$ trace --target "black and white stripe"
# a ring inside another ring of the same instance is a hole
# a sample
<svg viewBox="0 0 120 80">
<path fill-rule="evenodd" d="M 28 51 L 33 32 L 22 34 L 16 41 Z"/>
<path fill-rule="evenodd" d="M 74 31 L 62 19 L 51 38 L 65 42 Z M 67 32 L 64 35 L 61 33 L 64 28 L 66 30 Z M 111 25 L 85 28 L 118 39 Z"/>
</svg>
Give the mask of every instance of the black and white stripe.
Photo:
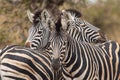
<svg viewBox="0 0 120 80">
<path fill-rule="evenodd" d="M 67 47 L 66 54 L 65 52 L 64 57 L 62 56 L 63 59 L 61 63 L 63 63 L 63 75 L 66 80 L 70 79 L 83 80 L 114 80 L 119 80 L 120 78 L 120 47 L 118 43 L 113 41 L 110 41 L 105 43 L 98 46 L 93 45 L 83 42 L 79 42 L 74 40 L 68 39 L 71 40 L 67 43 L 70 43 L 65 47 Z"/>
<path fill-rule="evenodd" d="M 106 39 L 104 35 L 101 35 L 99 31 L 97 31 L 99 30 L 93 27 L 91 29 L 90 25 L 87 24 L 89 23 L 85 24 L 87 22 L 85 22 L 79 18 L 78 18 L 74 16 L 77 13 L 72 13 L 72 14 L 69 12 L 63 12 L 63 16 L 62 14 L 61 18 L 59 18 L 56 24 L 58 25 L 64 26 L 62 27 L 67 27 L 68 29 L 67 31 L 69 35 L 78 41 L 82 41 L 92 43 L 101 43 L 106 41 Z M 37 49 L 40 51 L 44 51 L 41 49 L 44 49 L 46 47 L 47 43 L 49 40 L 48 40 L 50 32 L 49 25 L 49 23 L 46 23 L 46 20 L 49 19 L 47 18 L 52 19 L 50 15 L 47 11 L 48 10 L 44 10 L 41 12 L 41 16 L 40 17 L 35 15 L 36 14 L 32 14 L 36 16 L 33 20 L 32 23 L 33 21 L 33 25 L 29 30 L 29 35 L 26 41 L 26 45 L 32 49 Z M 66 19 L 68 15 L 69 19 Z M 41 50 L 39 50 L 40 48 Z M 44 15 L 45 14 L 47 15 Z M 47 16 L 48 15 L 50 16 Z M 62 25 L 61 24 L 62 22 Z M 85 27 L 82 27 L 83 26 Z"/>
<path fill-rule="evenodd" d="M 65 79 L 66 80 L 95 80 L 119 80 L 120 78 L 120 47 L 118 43 L 114 41 L 108 41 L 102 44 L 98 45 L 93 45 L 89 43 L 81 41 L 78 41 L 72 38 L 67 34 L 66 29 L 62 27 L 62 28 L 56 25 L 56 27 L 54 31 L 51 31 L 50 37 L 49 39 L 52 57 L 53 57 L 52 61 L 54 62 L 54 61 L 58 60 L 58 64 L 60 61 L 60 63 L 62 70 L 62 75 Z"/>
<path fill-rule="evenodd" d="M 0 58 L 0 68 L 1 76 L 2 80 L 54 80 L 54 73 L 51 67 L 51 59 L 48 53 L 43 54 L 45 53 L 40 54 L 30 49 L 18 46 L 7 46 L 9 47 L 4 47 L 6 48 L 2 50 Z"/>
<path fill-rule="evenodd" d="M 99 45 L 93 45 L 89 43 L 82 41 L 78 41 L 70 36 L 69 35 L 66 31 L 67 29 L 64 27 L 58 26 L 56 23 L 55 27 L 53 26 L 51 26 L 50 36 L 49 39 L 48 44 L 49 42 L 48 48 L 45 49 L 45 51 L 49 52 L 52 57 L 52 65 L 54 69 L 59 69 L 60 67 L 62 71 L 62 75 L 65 79 L 66 80 L 95 80 L 93 79 L 102 80 L 119 80 L 120 78 L 120 48 L 118 43 L 113 41 L 109 41 Z M 49 23 L 49 20 L 48 21 Z"/>
<path fill-rule="evenodd" d="M 55 30 L 54 28 L 51 32 L 49 40 L 50 45 L 50 49 L 47 50 L 50 51 L 52 56 L 52 62 L 57 61 L 58 61 L 57 63 L 61 65 L 62 71 L 62 75 L 65 79 L 66 80 L 95 80 L 119 80 L 120 78 L 120 47 L 118 43 L 114 41 L 108 41 L 102 44 L 98 45 L 93 45 L 89 43 L 81 41 L 77 41 L 77 40 L 70 37 L 66 31 L 67 30 L 63 27 L 57 26 L 57 24 L 56 23 Z M 55 64 L 54 62 L 53 64 Z"/>
<path fill-rule="evenodd" d="M 63 39 L 57 36 L 61 34 L 56 34 L 56 30 L 55 32 L 52 28 L 55 26 L 51 19 L 47 19 L 47 23 L 49 23 L 49 30 L 52 29 L 50 32 L 50 37 L 48 37 L 49 41 L 47 42 L 49 43 L 48 45 L 42 53 L 38 52 L 31 49 L 26 48 L 18 46 L 13 46 L 5 47 L 2 51 L 0 57 L 0 66 L 1 78 L 4 80 L 10 80 L 14 79 L 27 80 L 57 80 L 61 79 L 63 80 L 63 77 L 61 75 L 60 61 L 61 60 L 54 58 L 59 56 L 57 56 L 59 52 L 64 52 L 64 46 L 61 46 L 64 44 L 65 46 L 65 43 L 63 43 Z M 55 36 L 58 40 L 56 40 L 54 38 Z M 42 26 L 38 26 L 36 27 L 40 27 Z M 56 55 L 54 54 L 52 53 L 56 53 Z M 35 29 L 34 27 L 33 29 Z"/>
<path fill-rule="evenodd" d="M 62 26 L 67 28 L 68 30 L 68 34 L 72 37 L 78 41 L 82 41 L 90 43 L 102 43 L 106 41 L 107 40 L 105 35 L 104 35 L 100 29 L 92 25 L 86 21 L 81 19 L 81 18 L 77 16 L 78 14 L 79 13 L 80 14 L 78 11 L 68 10 L 63 10 L 61 16 L 61 20 Z"/>
<path fill-rule="evenodd" d="M 42 47 L 43 48 L 47 45 L 48 39 L 50 32 L 49 31 L 49 27 L 47 23 L 46 22 L 47 18 L 51 18 L 48 12 L 46 11 L 48 10 L 44 10 L 40 12 L 39 11 L 34 14 L 30 12 L 28 12 L 28 17 L 30 17 L 30 22 L 31 21 L 32 21 L 32 25 L 33 24 L 31 28 L 29 30 L 29 35 L 27 39 L 25 44 L 26 46 L 31 48 L 32 49 L 41 49 L 42 51 Z M 32 16 L 34 18 L 31 19 Z"/>
</svg>

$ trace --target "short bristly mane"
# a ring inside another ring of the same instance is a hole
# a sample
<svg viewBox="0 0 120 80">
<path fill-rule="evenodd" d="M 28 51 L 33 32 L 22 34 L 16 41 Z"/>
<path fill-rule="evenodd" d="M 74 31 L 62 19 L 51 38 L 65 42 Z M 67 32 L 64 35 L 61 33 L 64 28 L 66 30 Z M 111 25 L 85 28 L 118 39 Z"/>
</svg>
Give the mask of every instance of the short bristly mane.
<svg viewBox="0 0 120 80">
<path fill-rule="evenodd" d="M 60 30 L 62 25 L 61 22 L 61 18 L 58 18 L 57 22 L 55 24 L 56 27 L 55 28 L 57 32 L 58 32 L 62 31 Z"/>
<path fill-rule="evenodd" d="M 36 19 L 39 18 L 41 18 L 40 15 L 42 11 L 43 10 L 37 10 L 33 13 L 35 14 L 33 18 L 33 22 L 36 23 Z"/>
<path fill-rule="evenodd" d="M 82 16 L 81 12 L 78 11 L 74 9 L 66 9 L 67 12 L 69 12 L 76 17 L 82 17 Z"/>
</svg>

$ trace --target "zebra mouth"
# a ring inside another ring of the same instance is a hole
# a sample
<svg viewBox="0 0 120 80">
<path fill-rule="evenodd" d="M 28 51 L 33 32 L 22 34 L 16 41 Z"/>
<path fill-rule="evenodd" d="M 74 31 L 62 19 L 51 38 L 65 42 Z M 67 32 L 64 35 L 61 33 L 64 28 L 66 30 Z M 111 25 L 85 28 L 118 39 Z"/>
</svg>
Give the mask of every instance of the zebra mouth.
<svg viewBox="0 0 120 80">
<path fill-rule="evenodd" d="M 60 68 L 61 67 L 60 60 L 58 57 L 57 59 L 53 59 L 52 62 L 52 64 L 51 65 L 54 71 L 58 71 Z"/>
</svg>

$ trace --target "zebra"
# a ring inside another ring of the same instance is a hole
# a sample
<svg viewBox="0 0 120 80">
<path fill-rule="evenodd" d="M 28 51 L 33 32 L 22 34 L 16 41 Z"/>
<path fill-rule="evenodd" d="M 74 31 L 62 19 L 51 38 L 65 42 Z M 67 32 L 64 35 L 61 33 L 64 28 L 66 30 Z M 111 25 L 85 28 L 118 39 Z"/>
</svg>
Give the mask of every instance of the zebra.
<svg viewBox="0 0 120 80">
<path fill-rule="evenodd" d="M 118 43 L 114 41 L 108 41 L 102 44 L 95 46 L 97 45 L 91 45 L 90 43 L 82 41 L 78 41 L 70 36 L 67 31 L 68 29 L 60 25 L 59 24 L 59 23 L 56 24 L 50 20 L 49 20 L 50 22 L 48 23 L 53 23 L 51 24 L 55 26 L 50 28 L 50 33 L 48 39 L 49 40 L 48 42 L 49 44 L 45 51 L 48 51 L 52 57 L 51 57 L 53 64 L 54 67 L 56 67 L 55 63 L 59 64 L 62 71 L 62 75 L 65 79 L 66 80 L 102 80 L 119 80 L 120 78 L 120 47 Z M 67 26 L 65 27 L 69 27 L 71 26 Z"/>
<path fill-rule="evenodd" d="M 58 56 L 53 55 L 53 51 L 54 53 L 63 52 L 65 51 L 62 51 L 64 47 L 64 46 L 61 46 L 61 50 L 60 51 L 58 47 L 56 47 L 57 46 L 60 46 L 61 44 L 63 45 L 62 40 L 63 39 L 59 40 L 60 42 L 60 44 L 57 43 L 57 41 L 56 41 L 56 45 L 53 44 L 55 43 L 49 42 L 50 43 L 42 53 L 39 52 L 32 49 L 15 45 L 8 46 L 2 49 L 1 53 L 0 54 L 0 67 L 1 79 L 4 80 L 14 80 L 12 79 L 17 80 L 64 80 L 62 76 L 60 66 L 61 66 L 59 62 L 60 62 L 59 59 L 54 58 Z M 50 34 L 51 34 L 49 38 L 49 41 L 52 41 L 53 38 L 51 37 L 56 36 L 56 35 L 54 30 L 51 30 L 52 26 L 54 26 L 54 24 L 52 20 L 48 18 L 46 21 L 50 29 Z M 54 48 L 54 46 L 57 48 L 56 49 L 52 49 Z"/>
<path fill-rule="evenodd" d="M 98 28 L 92 25 L 86 21 L 80 18 L 81 17 L 81 13 L 78 12 L 78 11 L 70 9 L 66 10 L 62 10 L 61 15 L 61 23 L 63 27 L 68 26 L 70 25 L 71 27 L 70 26 L 68 32 L 70 36 L 79 41 L 83 41 L 91 43 L 96 43 L 94 44 L 98 43 L 102 43 L 106 41 L 107 41 L 107 39 L 103 32 Z"/>
<path fill-rule="evenodd" d="M 47 49 L 40 53 L 40 52 L 34 50 L 32 50 L 36 48 L 32 48 L 32 49 L 19 46 L 9 46 L 7 47 L 6 47 L 1 51 L 0 56 L 0 71 L 1 79 L 4 80 L 11 80 L 15 79 L 20 80 L 63 80 L 61 76 L 61 71 L 59 70 L 59 66 L 60 66 L 57 60 L 55 61 L 53 61 L 51 57 L 52 55 L 49 54 L 52 53 L 48 50 Z M 43 30 L 43 28 L 50 28 L 48 29 L 49 31 L 51 26 L 52 28 L 52 25 L 46 17 L 45 19 L 46 15 L 46 11 L 44 9 L 41 13 L 41 15 L 45 15 L 45 17 L 39 17 L 41 18 L 40 20 L 37 16 L 36 18 L 35 16 L 39 14 L 36 14 L 36 15 L 32 17 L 29 16 L 29 20 L 30 19 L 32 23 L 34 23 L 34 25 L 37 25 L 37 22 L 40 21 L 42 22 L 38 24 L 42 25 L 40 26 L 36 26 Z M 36 28 L 34 27 L 30 29 L 29 33 L 31 33 L 30 31 Z M 33 39 L 29 39 L 32 37 L 29 37 L 28 41 L 29 40 L 32 40 L 34 43 L 34 40 Z M 37 36 L 38 39 L 40 39 L 39 37 L 41 36 Z M 29 14 L 30 12 L 28 11 L 28 14 L 31 15 L 32 14 Z M 42 31 L 38 33 L 44 32 L 45 31 Z M 32 22 L 33 18 L 34 18 L 34 21 Z M 45 22 L 47 24 L 42 24 Z M 43 48 L 43 46 L 45 45 L 41 44 Z M 31 45 L 31 47 L 35 47 L 33 46 Z M 29 45 L 29 43 L 26 44 Z M 47 39 L 42 39 L 45 40 Z M 48 34 L 50 34 L 49 32 Z M 33 37 L 35 36 L 31 36 Z M 48 45 L 49 47 L 49 44 Z"/>
<path fill-rule="evenodd" d="M 51 53 L 48 47 L 50 44 L 49 42 L 50 32 L 51 29 L 54 24 L 54 22 L 53 18 L 50 17 L 52 17 L 49 12 L 45 9 L 43 11 L 39 12 L 37 12 L 34 14 L 29 11 L 28 10 L 28 14 L 27 12 L 29 20 L 34 24 L 32 26 L 29 30 L 29 35 L 26 41 L 25 46 L 30 48 L 34 50 L 36 50 L 40 53 L 42 53 L 44 51 L 49 51 L 47 52 Z M 57 63 L 59 61 L 57 60 L 52 62 L 52 66 L 55 71 L 57 75 L 55 76 L 60 75 L 61 75 L 61 71 L 57 69 L 56 70 L 56 65 L 60 65 Z M 60 79 L 64 80 L 62 76 L 60 76 Z"/>
</svg>

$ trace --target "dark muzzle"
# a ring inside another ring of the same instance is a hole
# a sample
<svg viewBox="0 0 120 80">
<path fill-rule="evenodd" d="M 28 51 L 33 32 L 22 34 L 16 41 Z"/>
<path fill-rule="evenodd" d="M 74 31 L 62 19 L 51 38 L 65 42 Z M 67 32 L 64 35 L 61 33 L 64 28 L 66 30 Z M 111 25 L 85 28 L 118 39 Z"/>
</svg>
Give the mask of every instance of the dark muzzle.
<svg viewBox="0 0 120 80">
<path fill-rule="evenodd" d="M 54 71 L 58 71 L 60 68 L 60 59 L 58 57 L 57 59 L 53 59 L 52 62 L 52 67 Z"/>
<path fill-rule="evenodd" d="M 26 47 L 30 48 L 30 42 L 26 42 L 25 44 L 25 48 Z"/>
</svg>

